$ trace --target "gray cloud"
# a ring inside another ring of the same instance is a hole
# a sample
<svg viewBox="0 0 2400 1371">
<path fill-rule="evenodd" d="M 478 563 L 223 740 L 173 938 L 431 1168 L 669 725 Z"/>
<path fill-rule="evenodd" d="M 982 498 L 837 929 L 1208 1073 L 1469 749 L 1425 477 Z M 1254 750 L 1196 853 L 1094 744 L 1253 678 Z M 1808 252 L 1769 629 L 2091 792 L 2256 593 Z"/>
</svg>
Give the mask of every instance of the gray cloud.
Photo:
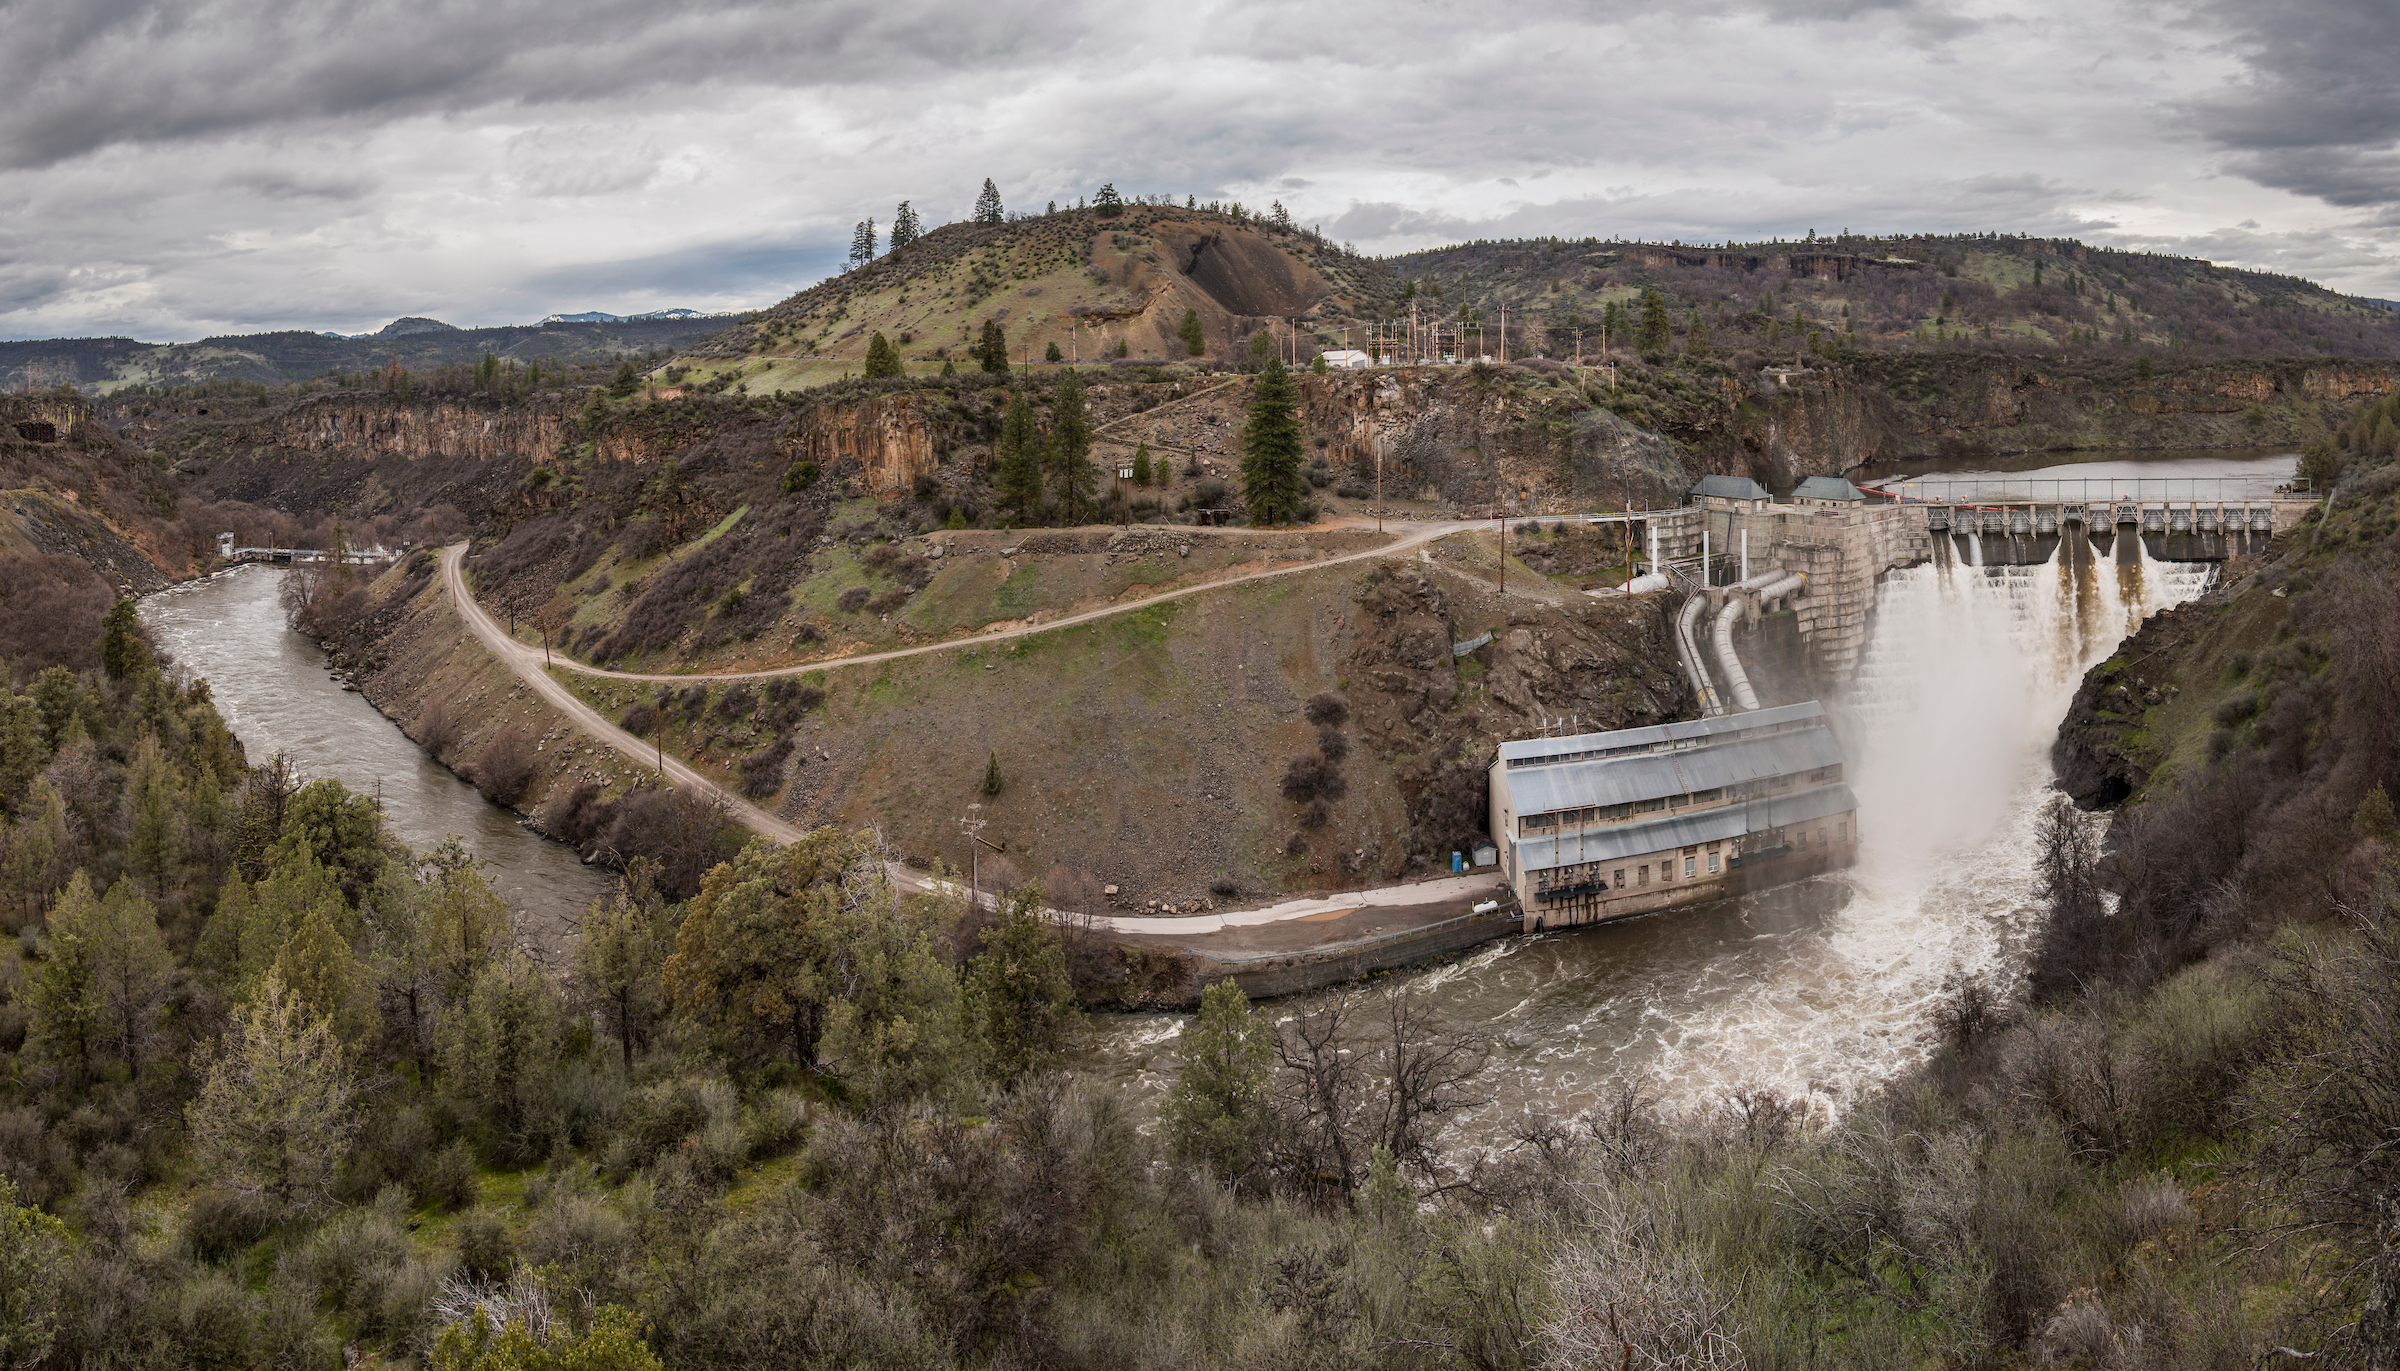
<svg viewBox="0 0 2400 1371">
<path fill-rule="evenodd" d="M 2212 11 L 2235 31 L 2229 45 L 2244 61 L 2245 74 L 2228 89 L 2193 100 L 2189 107 L 2193 124 L 2209 141 L 2229 152 L 2226 169 L 2263 185 L 2311 196 L 2341 207 L 2400 205 L 2400 81 L 2394 78 L 2395 53 L 2400 53 L 2400 7 L 2389 0 L 2288 0 L 2267 6 L 2223 0 Z"/>
<path fill-rule="evenodd" d="M 766 303 L 836 267 L 851 223 L 907 199 L 934 222 L 963 217 L 987 174 L 1017 209 L 1097 189 L 1270 202 L 1377 253 L 1510 233 L 1750 240 L 1839 230 L 2001 230 L 2153 245 L 2314 275 L 2363 294 L 2400 296 L 2395 93 L 2375 62 L 2393 48 L 2391 0 L 2303 0 L 2268 17 L 2227 0 L 2168 25 L 2138 0 L 2028 0 L 2007 10 L 1944 0 L 1525 0 L 1501 10 L 1394 0 L 1203 0 L 1198 6 L 1006 7 L 952 0 L 536 4 L 530 0 L 17 0 L 0 66 L 0 337 L 116 331 L 157 338 L 288 325 L 356 332 L 404 312 L 489 324 L 570 308 L 735 307 Z"/>
</svg>

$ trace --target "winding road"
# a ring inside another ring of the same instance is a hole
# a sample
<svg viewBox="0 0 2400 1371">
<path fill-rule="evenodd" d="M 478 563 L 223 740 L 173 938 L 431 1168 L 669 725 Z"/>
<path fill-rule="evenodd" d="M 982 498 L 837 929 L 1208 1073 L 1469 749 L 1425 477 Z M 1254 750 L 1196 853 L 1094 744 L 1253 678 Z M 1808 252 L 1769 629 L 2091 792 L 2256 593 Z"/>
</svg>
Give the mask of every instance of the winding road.
<svg viewBox="0 0 2400 1371">
<path fill-rule="evenodd" d="M 1205 583 L 1045 621 L 927 645 L 823 660 L 761 671 L 681 674 L 616 672 L 555 656 L 550 663 L 588 676 L 641 681 L 742 680 L 875 663 L 1048 632 L 1227 587 L 1374 557 L 1402 555 L 1451 534 L 1479 527 L 1483 521 L 1446 521 L 1413 528 L 1391 542 L 1369 549 Z M 473 636 L 562 717 L 624 757 L 654 771 L 662 769 L 659 749 L 613 723 L 548 672 L 543 650 L 514 639 L 474 598 L 466 583 L 464 560 L 469 544 L 463 541 L 443 549 L 441 564 L 443 583 L 461 620 Z M 1368 904 L 1403 905 L 1445 898 L 1493 882 L 1489 874 L 1288 901 L 1263 909 L 1187 916 L 1103 917 L 1094 921 L 1112 931 L 1190 934 L 1309 916 Z M 711 780 L 678 758 L 663 757 L 663 773 L 671 783 L 713 800 L 741 825 L 781 843 L 798 840 L 803 831 Z M 907 889 L 949 892 L 954 886 L 893 863 L 892 878 Z"/>
</svg>

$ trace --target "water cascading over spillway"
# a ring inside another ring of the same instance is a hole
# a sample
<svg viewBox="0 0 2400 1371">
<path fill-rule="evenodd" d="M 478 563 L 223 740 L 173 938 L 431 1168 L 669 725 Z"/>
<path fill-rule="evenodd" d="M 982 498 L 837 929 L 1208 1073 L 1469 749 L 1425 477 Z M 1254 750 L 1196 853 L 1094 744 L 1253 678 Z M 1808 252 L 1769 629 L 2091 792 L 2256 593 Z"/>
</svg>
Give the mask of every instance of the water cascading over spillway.
<svg viewBox="0 0 2400 1371">
<path fill-rule="evenodd" d="M 1861 858 L 1855 870 L 1702 908 L 1502 944 L 1418 978 L 1448 1019 L 1494 1037 L 1498 1048 L 1483 1082 L 1494 1102 L 1453 1126 L 1453 1143 L 1494 1142 L 1524 1108 L 1565 1116 L 1598 1106 L 1614 1078 L 1642 1079 L 1673 1109 L 1710 1110 L 1733 1091 L 1763 1086 L 1834 1113 L 1925 1056 L 1945 983 L 1963 975 L 2013 981 L 2038 918 L 2033 873 L 2035 819 L 2051 793 L 2048 749 L 2080 679 L 2149 614 L 2200 594 L 2214 572 L 2206 565 L 2158 563 L 2124 539 L 2132 564 L 2114 565 L 2076 536 L 2061 543 L 2086 555 L 2030 566 L 1920 565 L 1886 575 L 1856 679 L 1830 704 L 1851 758 L 1847 774 L 1860 798 Z M 1177 1016 L 1127 1016 L 1097 1044 L 1095 1067 L 1128 1086 L 1155 1091 L 1172 1079 Z"/>
</svg>

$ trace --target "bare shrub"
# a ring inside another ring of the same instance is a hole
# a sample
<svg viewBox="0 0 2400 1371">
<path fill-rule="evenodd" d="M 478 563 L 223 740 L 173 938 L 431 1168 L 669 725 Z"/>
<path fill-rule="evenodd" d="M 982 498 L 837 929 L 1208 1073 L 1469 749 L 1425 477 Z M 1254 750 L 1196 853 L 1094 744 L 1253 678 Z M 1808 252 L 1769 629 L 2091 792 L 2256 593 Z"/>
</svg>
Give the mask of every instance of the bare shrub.
<svg viewBox="0 0 2400 1371">
<path fill-rule="evenodd" d="M 457 739 L 458 722 L 445 701 L 437 699 L 428 703 L 420 713 L 416 722 L 416 739 L 427 753 L 437 760 L 442 760 Z"/>
<path fill-rule="evenodd" d="M 1346 737 L 1338 728 L 1325 727 L 1320 729 L 1318 736 L 1318 752 L 1330 763 L 1338 763 L 1346 757 L 1349 747 Z"/>
<path fill-rule="evenodd" d="M 701 877 L 720 861 L 729 859 L 739 848 L 742 831 L 711 802 L 680 790 L 644 790 L 635 791 L 617 802 L 606 841 L 621 862 L 640 855 L 653 863 L 658 891 L 669 900 L 683 900 L 698 892 Z"/>
<path fill-rule="evenodd" d="M 1740 1366 L 1744 1359 L 1731 1321 L 1732 1297 L 1717 1288 L 1699 1255 L 1661 1231 L 1655 1219 L 1632 1200 L 1604 1190 L 1595 1194 L 1587 1228 L 1555 1257 L 1550 1272 L 1554 1309 L 1542 1331 L 1557 1364 L 1582 1367 L 1703 1368 Z"/>
<path fill-rule="evenodd" d="M 1304 708 L 1305 715 L 1310 722 L 1322 728 L 1337 728 L 1347 723 L 1350 717 L 1350 712 L 1345 700 L 1339 695 L 1332 692 L 1319 692 L 1308 699 Z"/>
<path fill-rule="evenodd" d="M 588 851 L 592 842 L 606 827 L 611 816 L 611 806 L 601 798 L 602 786 L 587 780 L 548 796 L 541 814 L 541 826 L 544 832 L 579 849 Z"/>
<path fill-rule="evenodd" d="M 1339 770 L 1320 753 L 1312 752 L 1293 759 L 1287 766 L 1281 785 L 1281 792 L 1288 801 L 1305 804 L 1313 800 L 1336 800 L 1346 794 L 1346 781 Z"/>
<path fill-rule="evenodd" d="M 471 768 L 470 779 L 489 800 L 505 805 L 513 805 L 523 797 L 534 781 L 537 769 L 536 755 L 520 729 L 512 725 L 504 727 L 487 740 Z"/>
<path fill-rule="evenodd" d="M 1309 830 L 1321 829 L 1329 822 L 1331 812 L 1329 807 L 1321 798 L 1310 801 L 1302 807 L 1297 819 L 1302 828 Z"/>
<path fill-rule="evenodd" d="M 1308 838 L 1304 832 L 1294 831 L 1286 840 L 1283 850 L 1287 856 L 1296 857 L 1305 855 L 1308 850 Z"/>
<path fill-rule="evenodd" d="M 623 729 L 637 737 L 646 737 L 662 722 L 659 710 L 649 702 L 637 702 L 622 714 L 619 723 Z"/>
<path fill-rule="evenodd" d="M 896 587 L 879 593 L 866 602 L 866 608 L 877 614 L 889 614 L 904 606 L 909 598 L 905 590 Z"/>
<path fill-rule="evenodd" d="M 845 613 L 858 613 L 867 603 L 873 592 L 870 587 L 860 585 L 847 588 L 836 597 L 836 606 Z"/>
<path fill-rule="evenodd" d="M 770 745 L 745 755 L 739 762 L 740 788 L 745 797 L 754 800 L 766 799 L 782 787 L 787 771 L 787 763 L 795 745 L 790 734 L 779 735 Z"/>
</svg>

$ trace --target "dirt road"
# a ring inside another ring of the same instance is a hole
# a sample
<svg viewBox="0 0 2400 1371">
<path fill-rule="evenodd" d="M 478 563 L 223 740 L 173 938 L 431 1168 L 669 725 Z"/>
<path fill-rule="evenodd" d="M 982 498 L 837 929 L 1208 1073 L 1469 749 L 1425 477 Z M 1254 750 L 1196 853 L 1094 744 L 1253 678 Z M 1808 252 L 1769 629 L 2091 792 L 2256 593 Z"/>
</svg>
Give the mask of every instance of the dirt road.
<svg viewBox="0 0 2400 1371">
<path fill-rule="evenodd" d="M 618 727 L 547 672 L 542 650 L 515 640 L 476 602 L 466 586 L 463 566 L 467 542 L 445 548 L 441 562 L 443 583 L 467 629 L 537 695 L 582 730 L 646 769 L 658 769 L 657 748 Z M 1477 521 L 1436 523 L 1408 531 L 1393 542 L 1367 550 L 1180 589 L 1144 599 L 964 639 L 759 672 L 722 673 L 724 679 L 747 679 L 907 657 L 1059 629 L 1158 603 L 1235 585 L 1418 548 L 1449 534 L 1480 526 Z M 1200 933 L 1291 919 L 1304 919 L 1363 905 L 1408 905 L 1491 884 L 1493 876 L 1431 882 L 1284 902 L 1264 909 L 1182 917 L 1122 916 L 1095 920 L 1112 931 Z M 720 786 L 677 758 L 666 757 L 663 772 L 672 783 L 718 802 L 741 825 L 779 842 L 794 842 L 803 831 Z M 612 672 L 553 657 L 554 664 L 591 676 L 650 681 L 717 679 L 717 674 L 662 675 Z M 910 890 L 954 892 L 956 887 L 896 864 L 890 868 L 895 882 Z"/>
<path fill-rule="evenodd" d="M 1388 543 L 1362 550 L 1189 586 L 1130 602 L 1120 602 L 1048 620 L 912 647 L 814 660 L 784 667 L 760 670 L 693 673 L 647 673 L 614 671 L 557 656 L 554 664 L 580 674 L 605 679 L 653 682 L 685 682 L 704 679 L 745 680 L 804 673 L 839 666 L 871 664 L 1053 631 L 1158 604 L 1270 578 L 1311 571 L 1368 558 L 1402 555 L 1449 535 L 1483 527 L 1490 521 L 1443 521 L 1406 529 Z M 445 551 L 446 575 L 454 577 L 464 543 Z M 518 647 L 538 657 L 538 650 Z"/>
</svg>

